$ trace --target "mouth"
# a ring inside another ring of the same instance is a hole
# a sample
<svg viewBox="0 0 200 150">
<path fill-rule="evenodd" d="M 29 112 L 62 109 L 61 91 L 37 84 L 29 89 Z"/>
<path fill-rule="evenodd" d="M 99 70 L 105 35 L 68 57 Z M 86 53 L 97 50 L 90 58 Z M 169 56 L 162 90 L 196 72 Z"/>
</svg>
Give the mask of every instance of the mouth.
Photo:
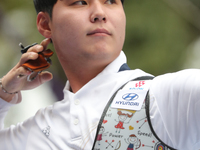
<svg viewBox="0 0 200 150">
<path fill-rule="evenodd" d="M 86 35 L 91 36 L 91 35 L 98 36 L 107 36 L 112 34 L 105 29 L 96 29 L 91 31 Z"/>
</svg>

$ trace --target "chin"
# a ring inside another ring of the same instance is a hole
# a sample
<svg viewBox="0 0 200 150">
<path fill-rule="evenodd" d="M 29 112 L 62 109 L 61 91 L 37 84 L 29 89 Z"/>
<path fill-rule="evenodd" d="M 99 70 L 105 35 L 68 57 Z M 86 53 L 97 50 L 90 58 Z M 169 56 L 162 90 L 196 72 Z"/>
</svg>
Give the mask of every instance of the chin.
<svg viewBox="0 0 200 150">
<path fill-rule="evenodd" d="M 93 51 L 92 57 L 98 59 L 112 59 L 110 58 L 114 59 L 118 56 L 120 52 L 114 51 L 115 50 L 105 49 L 95 49 L 97 50 Z"/>
</svg>

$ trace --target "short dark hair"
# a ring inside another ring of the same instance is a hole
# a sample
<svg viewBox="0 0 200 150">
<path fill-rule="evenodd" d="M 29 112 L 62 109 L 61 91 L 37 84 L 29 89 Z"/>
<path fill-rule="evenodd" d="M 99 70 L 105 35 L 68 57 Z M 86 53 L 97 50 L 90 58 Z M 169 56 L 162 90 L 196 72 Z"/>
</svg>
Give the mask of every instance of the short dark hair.
<svg viewBox="0 0 200 150">
<path fill-rule="evenodd" d="M 54 5 L 56 4 L 57 0 L 33 0 L 36 11 L 38 13 L 42 11 L 43 12 L 47 12 L 50 16 L 51 18 L 52 16 L 52 10 Z"/>
<path fill-rule="evenodd" d="M 50 16 L 51 18 L 52 16 L 53 5 L 54 6 L 56 4 L 57 0 L 32 0 L 34 1 L 34 5 L 37 13 L 42 12 L 40 11 L 45 12 L 47 12 Z M 124 0 L 121 0 L 122 4 L 124 3 Z"/>
</svg>

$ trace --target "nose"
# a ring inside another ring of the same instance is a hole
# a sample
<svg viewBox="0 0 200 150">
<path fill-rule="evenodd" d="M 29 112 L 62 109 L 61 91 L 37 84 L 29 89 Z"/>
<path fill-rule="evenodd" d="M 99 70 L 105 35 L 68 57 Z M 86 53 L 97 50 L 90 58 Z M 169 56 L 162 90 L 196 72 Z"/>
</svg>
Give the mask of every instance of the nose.
<svg viewBox="0 0 200 150">
<path fill-rule="evenodd" d="M 104 9 L 103 5 L 97 2 L 95 3 L 93 3 L 91 15 L 91 18 L 90 19 L 92 23 L 99 22 L 106 22 L 107 20 L 106 14 Z"/>
</svg>

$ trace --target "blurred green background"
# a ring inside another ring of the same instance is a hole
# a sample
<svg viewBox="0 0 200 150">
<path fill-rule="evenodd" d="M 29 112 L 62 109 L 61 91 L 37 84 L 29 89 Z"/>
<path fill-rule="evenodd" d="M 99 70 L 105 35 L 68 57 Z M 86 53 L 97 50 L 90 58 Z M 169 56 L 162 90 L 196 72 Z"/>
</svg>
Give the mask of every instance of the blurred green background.
<svg viewBox="0 0 200 150">
<path fill-rule="evenodd" d="M 164 73 L 177 71 L 181 69 L 190 68 L 199 68 L 200 64 L 200 1 L 198 0 L 125 0 L 125 4 L 124 6 L 127 18 L 127 27 L 125 44 L 123 49 L 128 58 L 128 65 L 133 69 L 139 68 L 154 75 L 159 75 Z M 35 42 L 39 43 L 44 39 L 37 30 L 36 25 L 36 12 L 35 12 L 32 0 L 0 0 L 0 77 L 6 74 L 19 60 L 21 55 L 20 50 L 19 43 L 22 42 L 24 46 L 31 44 Z M 66 81 L 66 78 L 62 70 L 56 55 L 52 57 L 53 64 L 49 69 L 54 75 L 54 79 L 50 83 L 46 83 L 40 87 L 33 90 L 22 92 L 23 99 L 27 99 L 18 106 L 10 110 L 5 121 L 5 127 L 28 118 L 33 115 L 39 108 L 44 107 L 57 101 L 62 99 L 62 90 Z M 53 50 L 53 46 L 48 47 Z M 55 96 L 51 94 L 56 93 Z"/>
<path fill-rule="evenodd" d="M 199 11 L 200 1 L 178 0 L 130 0 L 125 2 L 125 9 L 127 16 L 127 36 L 125 44 L 124 49 L 128 57 L 128 63 L 131 68 L 140 68 L 155 75 L 157 75 L 169 72 L 173 72 L 188 67 L 192 67 L 191 62 L 194 58 L 191 56 L 193 52 L 193 46 L 190 45 L 196 45 L 198 42 L 200 27 L 200 13 Z"/>
</svg>

